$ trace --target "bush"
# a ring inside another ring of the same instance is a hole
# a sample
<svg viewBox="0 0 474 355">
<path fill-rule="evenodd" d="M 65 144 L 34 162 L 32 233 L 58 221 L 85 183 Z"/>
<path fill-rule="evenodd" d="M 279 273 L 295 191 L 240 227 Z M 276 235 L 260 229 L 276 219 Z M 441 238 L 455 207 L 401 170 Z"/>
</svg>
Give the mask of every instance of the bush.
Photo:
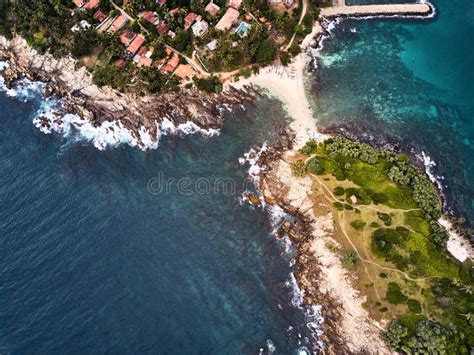
<svg viewBox="0 0 474 355">
<path fill-rule="evenodd" d="M 407 304 L 409 310 L 414 313 L 421 313 L 421 307 L 420 302 L 414 299 L 408 299 Z"/>
<path fill-rule="evenodd" d="M 275 58 L 277 53 L 277 47 L 269 42 L 268 41 L 264 41 L 260 46 L 257 51 L 256 59 L 257 63 L 264 64 L 268 64 L 272 62 Z"/>
<path fill-rule="evenodd" d="M 380 226 L 377 222 L 373 222 L 368 225 L 372 228 L 375 228 L 376 229 L 380 227 Z"/>
<path fill-rule="evenodd" d="M 307 164 L 307 168 L 311 173 L 316 175 L 320 175 L 325 173 L 325 168 L 324 163 L 321 159 L 317 157 L 314 157 L 310 159 Z"/>
<path fill-rule="evenodd" d="M 291 166 L 292 175 L 298 177 L 304 177 L 306 174 L 306 166 L 303 161 L 304 160 L 299 160 L 294 163 Z"/>
<path fill-rule="evenodd" d="M 352 251 L 341 257 L 341 263 L 344 268 L 353 268 L 356 264 L 358 260 L 358 256 L 356 252 L 354 251 Z"/>
<path fill-rule="evenodd" d="M 318 143 L 314 140 L 309 140 L 305 145 L 304 147 L 300 149 L 300 152 L 305 155 L 310 155 L 316 153 L 318 147 Z"/>
<path fill-rule="evenodd" d="M 360 230 L 364 228 L 366 224 L 366 222 L 361 220 L 353 220 L 350 225 L 355 229 L 358 230 Z"/>
<path fill-rule="evenodd" d="M 340 196 L 344 195 L 345 191 L 346 190 L 342 187 L 339 186 L 334 189 L 334 195 L 336 196 Z"/>
<path fill-rule="evenodd" d="M 344 208 L 343 204 L 339 202 L 334 202 L 333 204 L 334 208 L 340 211 L 342 211 Z"/>
<path fill-rule="evenodd" d="M 301 51 L 301 49 L 298 43 L 296 43 L 296 42 L 292 44 L 288 51 L 293 56 L 297 56 Z"/>
<path fill-rule="evenodd" d="M 352 210 L 355 208 L 351 205 L 346 203 L 344 205 L 344 209 L 347 210 Z"/>
<path fill-rule="evenodd" d="M 222 90 L 222 85 L 218 77 L 214 76 L 212 76 L 208 78 L 194 78 L 194 83 L 198 89 L 209 93 L 220 93 Z"/>
<path fill-rule="evenodd" d="M 390 215 L 385 213 L 379 212 L 377 212 L 377 217 L 383 221 L 385 226 L 390 226 L 392 223 L 392 219 Z"/>
<path fill-rule="evenodd" d="M 407 302 L 408 298 L 402 293 L 400 288 L 398 284 L 394 282 L 390 282 L 388 285 L 388 289 L 386 293 L 386 297 L 388 301 L 389 302 L 393 304 L 402 304 L 406 302 Z"/>
<path fill-rule="evenodd" d="M 288 52 L 284 52 L 280 54 L 280 59 L 282 63 L 282 65 L 286 66 L 290 63 L 291 59 L 291 57 L 289 53 Z"/>
</svg>

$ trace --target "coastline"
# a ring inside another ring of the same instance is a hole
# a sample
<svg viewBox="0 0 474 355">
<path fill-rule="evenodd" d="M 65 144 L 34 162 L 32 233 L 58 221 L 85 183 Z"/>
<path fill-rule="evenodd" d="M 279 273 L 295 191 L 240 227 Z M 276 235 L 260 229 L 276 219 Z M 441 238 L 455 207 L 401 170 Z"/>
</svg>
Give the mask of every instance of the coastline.
<svg viewBox="0 0 474 355">
<path fill-rule="evenodd" d="M 289 237 L 299 253 L 296 264 L 297 270 L 295 274 L 306 307 L 311 307 L 323 300 L 335 308 L 338 317 L 328 317 L 326 306 L 322 308 L 322 314 L 325 319 L 323 326 L 326 335 L 332 340 L 339 339 L 338 345 L 345 343 L 345 351 L 361 352 L 393 353 L 380 338 L 381 332 L 388 323 L 380 324 L 371 318 L 363 306 L 366 297 L 360 294 L 353 285 L 353 275 L 342 268 L 339 257 L 327 245 L 339 245 L 333 236 L 335 229 L 335 221 L 331 213 L 315 216 L 312 207 L 316 202 L 308 200 L 307 194 L 312 186 L 309 177 L 304 179 L 292 177 L 290 163 L 297 151 L 310 139 L 321 141 L 333 135 L 319 131 L 307 100 L 304 84 L 304 70 L 306 66 L 306 55 L 302 53 L 286 68 L 278 65 L 262 70 L 258 74 L 228 85 L 241 89 L 257 86 L 267 90 L 269 94 L 276 97 L 283 103 L 291 119 L 290 126 L 295 135 L 293 148 L 285 150 L 270 150 L 255 162 L 261 167 L 255 181 L 265 203 L 271 206 L 279 206 L 283 211 L 300 219 L 301 225 L 284 224 L 278 233 Z M 474 249 L 467 239 L 457 232 L 448 216 L 444 215 L 437 221 L 448 231 L 447 251 L 461 263 L 469 259 L 474 261 Z M 304 39 L 302 49 L 305 50 L 316 41 L 320 47 L 328 32 L 318 24 L 320 29 L 313 28 L 312 34 Z M 418 14 L 406 13 L 397 15 L 383 14 L 367 15 L 363 18 L 404 17 L 418 17 Z M 424 174 L 429 177 L 438 194 L 442 196 L 439 186 L 430 174 L 428 165 L 424 162 Z M 432 18 L 436 12 L 432 4 L 427 4 L 429 10 L 424 18 Z M 334 16 L 336 22 L 344 17 L 361 18 L 352 14 Z"/>
<path fill-rule="evenodd" d="M 351 277 L 340 265 L 339 258 L 327 248 L 326 243 L 336 243 L 331 235 L 334 231 L 334 223 L 330 215 L 316 216 L 308 205 L 307 194 L 308 181 L 302 180 L 296 183 L 292 176 L 289 162 L 293 152 L 304 145 L 306 141 L 313 138 L 319 141 L 330 136 L 319 133 L 306 97 L 304 85 L 305 54 L 301 53 L 288 67 L 274 66 L 264 68 L 257 75 L 231 83 L 226 81 L 226 94 L 231 102 L 237 103 L 242 92 L 253 86 L 263 87 L 284 102 L 289 115 L 293 120 L 290 125 L 296 136 L 293 150 L 284 152 L 281 156 L 274 152 L 275 156 L 265 155 L 263 163 L 266 170 L 262 173 L 261 190 L 268 204 L 281 206 L 286 211 L 304 219 L 303 225 L 284 225 L 282 231 L 287 232 L 299 251 L 297 281 L 304 295 L 305 304 L 312 305 L 321 301 L 322 297 L 327 297 L 327 304 L 335 307 L 335 311 L 323 306 L 323 314 L 328 321 L 325 323 L 326 331 L 334 342 L 334 346 L 344 348 L 342 342 L 338 343 L 337 338 L 344 339 L 350 351 L 361 351 L 376 348 L 379 353 L 390 353 L 378 336 L 382 326 L 374 323 L 370 319 L 362 306 L 363 300 L 351 284 Z M 149 113 L 136 106 L 129 107 L 129 102 L 136 102 L 137 97 L 124 97 L 106 89 L 104 98 L 94 101 L 94 105 L 110 110 L 109 114 L 120 122 L 124 122 L 122 127 L 134 133 L 135 144 L 145 150 L 158 143 L 160 133 L 179 130 L 180 125 L 197 122 L 194 131 L 201 129 L 204 134 L 220 127 L 221 121 L 209 121 L 204 124 L 197 119 L 199 107 L 181 115 L 190 115 L 193 119 L 181 121 L 173 115 L 175 96 L 170 95 L 165 112 L 168 121 L 156 116 L 153 121 L 141 121 L 141 117 L 149 117 Z M 96 125 L 104 125 L 97 117 L 106 113 L 94 110 L 79 112 L 74 111 L 89 100 L 75 102 L 76 98 L 70 98 L 67 89 L 57 83 L 58 87 L 50 90 L 67 95 L 73 104 L 66 109 L 73 114 L 82 114 Z M 188 105 L 188 100 L 209 100 L 204 107 L 208 104 L 214 105 L 212 115 L 218 113 L 221 97 L 213 99 L 191 96 L 183 98 L 179 105 Z M 325 30 L 317 23 L 320 29 L 314 27 L 312 34 L 303 41 L 302 49 L 307 48 L 316 36 L 322 36 Z M 140 113 L 134 118 L 119 114 L 124 110 Z M 89 98 L 95 96 L 92 87 L 88 84 L 85 91 Z M 109 106 L 107 102 L 112 96 L 115 106 Z M 88 80 L 86 72 L 82 72 L 81 80 Z M 153 99 L 147 98 L 140 102 L 149 104 Z M 455 240 L 454 231 L 450 231 L 451 240 Z M 65 128 L 59 127 L 51 130 L 59 132 Z M 74 71 L 70 62 L 64 65 Z M 278 194 L 280 190 L 285 191 L 288 195 Z M 97 148 L 105 148 L 107 144 L 103 145 L 99 144 Z M 143 132 L 137 122 L 143 123 Z M 459 235 L 457 241 L 456 248 L 459 248 Z M 459 257 L 462 252 L 457 249 Z M 84 94 L 84 87 L 80 89 Z"/>
<path fill-rule="evenodd" d="M 53 105 L 42 110 L 35 121 L 35 125 L 46 134 L 54 132 L 64 135 L 74 130 L 78 131 L 80 138 L 90 141 L 96 148 L 102 150 L 110 146 L 125 144 L 138 147 L 144 151 L 157 148 L 161 135 L 182 133 L 187 134 L 200 133 L 206 136 L 218 134 L 223 122 L 222 113 L 229 105 L 252 99 L 251 96 L 235 90 L 229 90 L 224 94 L 207 94 L 193 90 L 184 90 L 179 93 L 171 93 L 142 96 L 121 93 L 109 87 L 99 87 L 93 84 L 91 76 L 84 67 L 77 68 L 77 61 L 71 58 L 56 59 L 50 54 L 39 54 L 28 45 L 25 40 L 17 37 L 10 40 L 0 36 L 0 62 L 6 63 L 0 70 L 4 85 L 9 89 L 21 80 L 44 83 L 44 94 L 45 98 L 54 97 L 57 101 L 57 105 Z"/>
</svg>

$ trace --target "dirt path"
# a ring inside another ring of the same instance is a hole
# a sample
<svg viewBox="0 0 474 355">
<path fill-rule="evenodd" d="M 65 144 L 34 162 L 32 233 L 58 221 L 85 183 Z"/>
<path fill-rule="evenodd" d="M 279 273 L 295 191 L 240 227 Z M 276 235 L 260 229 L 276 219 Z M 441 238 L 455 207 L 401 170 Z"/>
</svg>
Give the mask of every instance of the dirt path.
<svg viewBox="0 0 474 355">
<path fill-rule="evenodd" d="M 301 24 L 306 14 L 308 6 L 308 0 L 302 0 L 302 10 L 301 15 L 299 20 L 298 25 L 302 25 Z M 288 44 L 284 49 L 284 51 L 287 51 L 291 46 L 296 36 L 296 33 L 294 33 Z"/>
</svg>

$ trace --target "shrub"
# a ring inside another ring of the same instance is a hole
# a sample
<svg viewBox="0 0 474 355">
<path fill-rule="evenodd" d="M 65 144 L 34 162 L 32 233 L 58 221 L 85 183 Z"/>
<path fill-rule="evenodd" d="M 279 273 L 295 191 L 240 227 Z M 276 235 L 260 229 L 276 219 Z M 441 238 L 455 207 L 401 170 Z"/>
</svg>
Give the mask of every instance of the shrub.
<svg viewBox="0 0 474 355">
<path fill-rule="evenodd" d="M 377 217 L 383 221 L 385 226 L 390 226 L 392 223 L 392 219 L 390 215 L 385 213 L 379 212 L 377 212 Z"/>
<path fill-rule="evenodd" d="M 340 196 L 344 195 L 345 191 L 346 190 L 342 187 L 338 186 L 334 189 L 334 195 L 336 196 Z"/>
<path fill-rule="evenodd" d="M 344 205 L 344 209 L 348 210 L 352 210 L 354 209 L 352 205 L 345 203 Z"/>
<path fill-rule="evenodd" d="M 291 166 L 292 175 L 298 177 L 304 177 L 306 174 L 306 166 L 303 161 L 304 160 L 299 160 L 294 163 Z"/>
<path fill-rule="evenodd" d="M 343 204 L 339 202 L 334 202 L 333 205 L 334 208 L 340 211 L 342 211 L 344 208 Z"/>
<path fill-rule="evenodd" d="M 388 276 L 386 273 L 382 272 L 380 274 L 379 272 L 379 277 L 383 278 L 387 278 Z"/>
<path fill-rule="evenodd" d="M 352 251 L 348 253 L 341 257 L 341 262 L 343 267 L 346 268 L 353 268 L 356 264 L 358 260 L 358 256 L 356 252 L 354 251 Z"/>
<path fill-rule="evenodd" d="M 414 313 L 421 313 L 421 307 L 420 302 L 414 299 L 408 299 L 407 301 L 407 305 L 409 310 Z"/>
<path fill-rule="evenodd" d="M 288 52 L 284 52 L 280 54 L 280 59 L 283 65 L 286 66 L 290 63 L 291 59 L 291 57 L 289 53 Z"/>
<path fill-rule="evenodd" d="M 325 168 L 324 163 L 321 159 L 317 157 L 314 157 L 310 159 L 307 164 L 307 169 L 312 173 L 316 175 L 320 175 L 324 173 L 325 173 Z"/>
<path fill-rule="evenodd" d="M 277 53 L 277 47 L 269 42 L 268 41 L 264 41 L 260 46 L 257 51 L 256 59 L 257 63 L 264 64 L 268 64 L 272 62 L 275 58 Z"/>
<path fill-rule="evenodd" d="M 304 147 L 300 149 L 300 151 L 302 154 L 309 155 L 316 153 L 318 147 L 318 143 L 314 140 L 312 139 L 307 142 Z"/>
<path fill-rule="evenodd" d="M 355 229 L 358 230 L 360 230 L 364 228 L 366 224 L 366 222 L 361 220 L 353 220 L 350 225 Z"/>
<path fill-rule="evenodd" d="M 379 228 L 380 226 L 377 222 L 373 222 L 368 225 L 372 228 Z"/>
<path fill-rule="evenodd" d="M 393 304 L 401 304 L 406 302 L 408 298 L 402 293 L 400 288 L 398 284 L 394 282 L 390 282 L 388 285 L 388 289 L 386 293 L 386 297 L 389 302 Z"/>
</svg>

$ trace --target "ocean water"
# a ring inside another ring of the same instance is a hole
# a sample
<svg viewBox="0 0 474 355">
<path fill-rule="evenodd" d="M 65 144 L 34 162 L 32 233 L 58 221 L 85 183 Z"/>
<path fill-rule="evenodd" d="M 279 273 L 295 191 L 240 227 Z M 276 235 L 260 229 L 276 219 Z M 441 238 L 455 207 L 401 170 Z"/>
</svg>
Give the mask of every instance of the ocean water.
<svg viewBox="0 0 474 355">
<path fill-rule="evenodd" d="M 380 142 L 396 143 L 404 150 L 421 156 L 425 153 L 425 159 L 441 185 L 448 204 L 446 208 L 466 217 L 470 226 L 474 225 L 474 110 L 474 53 L 472 46 L 474 35 L 474 6 L 471 1 L 434 0 L 437 11 L 436 18 L 429 20 L 374 19 L 370 20 L 343 20 L 332 32 L 331 38 L 326 40 L 319 54 L 319 69 L 315 75 L 310 76 L 312 103 L 319 126 L 333 130 L 345 129 L 362 137 Z M 358 4 L 369 0 L 357 0 Z"/>
<path fill-rule="evenodd" d="M 40 104 L 40 96 L 30 93 L 27 102 L 20 98 L 11 98 L 0 92 L 0 199 L 2 203 L 0 210 L 0 353 L 258 353 L 262 348 L 265 354 L 274 348 L 281 353 L 294 353 L 308 342 L 307 319 L 303 311 L 291 304 L 295 295 L 290 282 L 290 258 L 285 252 L 285 246 L 271 235 L 273 228 L 269 213 L 241 204 L 239 198 L 248 167 L 240 166 L 238 159 L 251 147 L 273 139 L 274 131 L 267 128 L 286 118 L 280 104 L 264 98 L 246 111 L 236 108 L 219 136 L 209 139 L 198 136 L 165 138 L 158 149 L 147 153 L 125 146 L 99 151 L 89 144 L 42 133 L 31 123 Z M 214 188 L 217 179 L 234 182 L 236 191 L 217 184 L 217 191 L 204 193 L 207 185 Z"/>
</svg>

